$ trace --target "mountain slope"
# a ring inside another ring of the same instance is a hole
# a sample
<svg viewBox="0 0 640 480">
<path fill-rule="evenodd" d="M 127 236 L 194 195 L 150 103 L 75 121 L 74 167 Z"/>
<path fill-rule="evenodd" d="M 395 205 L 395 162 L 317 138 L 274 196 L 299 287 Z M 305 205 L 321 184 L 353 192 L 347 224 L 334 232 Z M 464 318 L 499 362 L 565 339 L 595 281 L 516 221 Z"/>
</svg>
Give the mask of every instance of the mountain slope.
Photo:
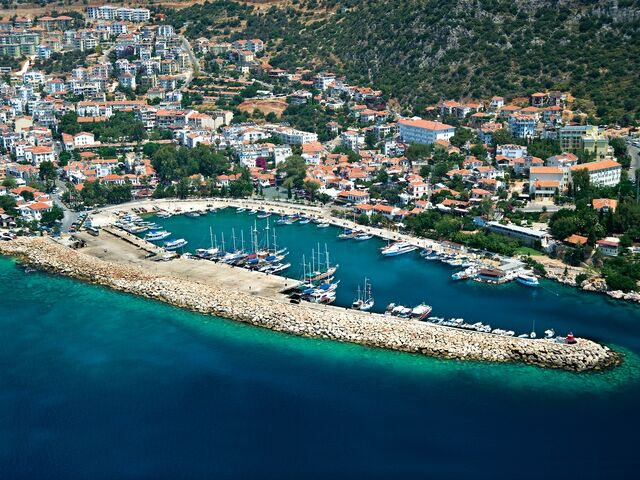
<svg viewBox="0 0 640 480">
<path fill-rule="evenodd" d="M 568 90 L 579 99 L 579 107 L 609 122 L 626 124 L 640 118 L 640 0 L 393 0 L 310 1 L 280 4 L 267 9 L 258 9 L 228 1 L 198 5 L 169 16 L 172 22 L 187 26 L 187 33 L 193 36 L 223 34 L 233 38 L 240 36 L 255 36 L 269 42 L 270 49 L 276 49 L 271 63 L 278 67 L 309 66 L 329 69 L 346 74 L 352 83 L 372 84 L 404 103 L 419 108 L 442 98 L 487 97 L 494 95 L 521 95 L 540 89 Z"/>
</svg>

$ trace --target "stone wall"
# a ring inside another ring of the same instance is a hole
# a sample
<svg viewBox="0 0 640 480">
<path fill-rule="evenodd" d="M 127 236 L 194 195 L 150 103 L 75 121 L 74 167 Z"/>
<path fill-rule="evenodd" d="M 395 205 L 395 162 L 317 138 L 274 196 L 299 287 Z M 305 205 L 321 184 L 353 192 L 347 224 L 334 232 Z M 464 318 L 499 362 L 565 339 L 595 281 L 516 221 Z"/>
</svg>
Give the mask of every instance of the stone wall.
<svg viewBox="0 0 640 480">
<path fill-rule="evenodd" d="M 448 328 L 414 320 L 409 320 L 331 307 L 307 304 L 293 305 L 269 298 L 251 295 L 167 276 L 155 275 L 139 267 L 119 265 L 104 261 L 58 244 L 47 238 L 30 238 L 22 237 L 10 242 L 0 242 L 0 254 L 16 256 L 28 265 L 47 271 L 106 286 L 118 290 L 144 296 L 198 312 L 227 318 L 294 335 L 323 338 L 444 358 L 498 362 L 520 362 L 546 367 L 577 371 L 601 370 L 619 363 L 621 357 L 609 348 L 585 339 L 579 339 L 576 345 L 568 345 L 542 339 L 534 340 L 499 336 Z"/>
</svg>

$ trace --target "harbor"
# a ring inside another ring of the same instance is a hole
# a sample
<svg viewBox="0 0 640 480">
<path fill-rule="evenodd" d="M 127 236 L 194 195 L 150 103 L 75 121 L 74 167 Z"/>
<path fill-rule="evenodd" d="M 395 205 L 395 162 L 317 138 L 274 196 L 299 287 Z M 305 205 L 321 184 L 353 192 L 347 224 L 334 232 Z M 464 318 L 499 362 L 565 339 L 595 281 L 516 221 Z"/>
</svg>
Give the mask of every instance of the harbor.
<svg viewBox="0 0 640 480">
<path fill-rule="evenodd" d="M 171 238 L 183 238 L 188 244 L 172 255 L 197 256 L 197 250 L 219 248 L 226 239 L 225 250 L 230 251 L 240 247 L 240 235 L 244 235 L 244 248 L 250 253 L 254 229 L 258 233 L 261 245 L 277 231 L 278 246 L 288 250 L 284 262 L 291 265 L 278 274 L 286 277 L 293 283 L 303 281 L 303 260 L 310 270 L 318 261 L 317 254 L 320 250 L 324 259 L 326 247 L 333 264 L 339 264 L 334 281 L 324 287 L 332 290 L 325 293 L 319 288 L 312 300 L 349 309 L 357 298 L 359 286 L 368 278 L 375 303 L 368 311 L 384 313 L 390 305 L 412 310 L 424 304 L 433 309 L 423 320 L 433 323 L 443 321 L 453 328 L 470 329 L 487 334 L 544 338 L 553 331 L 559 341 L 565 341 L 568 334 L 579 335 L 584 324 L 580 317 L 566 317 L 546 308 L 546 298 L 561 302 L 570 293 L 569 302 L 581 302 L 575 297 L 585 295 L 556 283 L 532 276 L 533 285 L 525 285 L 519 277 L 526 277 L 527 267 L 517 260 L 483 256 L 476 252 L 462 252 L 453 246 L 383 231 L 385 239 L 376 236 L 375 228 L 364 231 L 372 236 L 365 241 L 356 241 L 355 236 L 362 228 L 343 224 L 343 220 L 321 215 L 318 209 L 305 210 L 289 205 L 285 208 L 267 205 L 258 208 L 250 202 L 153 202 L 137 211 L 148 221 L 171 233 Z M 395 241 L 407 242 L 410 247 L 404 254 L 387 256 L 382 253 Z M 95 216 L 96 222 L 114 222 L 126 215 L 123 211 L 106 211 Z M 407 316 L 399 309 L 392 315 L 402 318 Z M 152 216 L 142 215 L 144 211 L 156 213 Z M 458 276 L 476 281 L 459 281 Z M 186 215 L 185 212 L 196 212 L 198 216 Z M 268 225 L 270 235 L 264 236 Z M 494 279 L 494 272 L 499 272 L 500 276 Z M 231 237 L 236 236 L 235 247 Z M 331 228 L 321 226 L 330 223 Z"/>
</svg>

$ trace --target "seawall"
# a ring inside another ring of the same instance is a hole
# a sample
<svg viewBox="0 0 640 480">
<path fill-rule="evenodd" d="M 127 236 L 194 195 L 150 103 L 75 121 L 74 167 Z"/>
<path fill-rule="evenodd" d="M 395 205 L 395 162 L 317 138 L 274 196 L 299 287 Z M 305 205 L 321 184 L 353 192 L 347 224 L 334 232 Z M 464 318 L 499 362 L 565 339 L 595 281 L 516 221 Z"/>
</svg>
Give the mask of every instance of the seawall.
<svg viewBox="0 0 640 480">
<path fill-rule="evenodd" d="M 102 260 L 61 245 L 48 238 L 21 237 L 9 242 L 0 242 L 0 254 L 18 257 L 22 262 L 36 268 L 158 300 L 197 312 L 223 317 L 294 335 L 329 339 L 444 358 L 496 362 L 518 362 L 573 371 L 603 370 L 620 362 L 619 355 L 607 347 L 586 339 L 578 339 L 578 344 L 568 345 L 546 340 L 536 340 L 497 336 L 439 326 L 428 323 L 311 304 L 294 305 L 273 299 L 163 275 L 154 274 L 139 266 L 122 265 Z"/>
</svg>

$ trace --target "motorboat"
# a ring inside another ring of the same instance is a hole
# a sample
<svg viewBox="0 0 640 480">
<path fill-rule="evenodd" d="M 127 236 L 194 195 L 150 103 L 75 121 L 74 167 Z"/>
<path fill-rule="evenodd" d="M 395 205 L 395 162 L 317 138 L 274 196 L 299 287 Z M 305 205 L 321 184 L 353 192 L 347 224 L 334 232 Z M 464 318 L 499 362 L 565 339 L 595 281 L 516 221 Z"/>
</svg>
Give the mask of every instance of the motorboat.
<svg viewBox="0 0 640 480">
<path fill-rule="evenodd" d="M 170 241 L 164 243 L 163 247 L 167 250 L 176 250 L 185 246 L 188 244 L 188 241 L 182 238 Z"/>
<path fill-rule="evenodd" d="M 411 316 L 412 318 L 416 318 L 419 320 L 423 320 L 428 317 L 432 310 L 432 307 L 423 303 L 411 309 Z"/>
<path fill-rule="evenodd" d="M 325 222 L 317 224 L 317 228 L 327 228 L 331 225 L 328 223 Z"/>
<path fill-rule="evenodd" d="M 144 240 L 151 242 L 153 242 L 163 240 L 167 238 L 171 235 L 171 232 L 163 230 L 159 230 L 161 231 L 156 231 L 147 233 L 144 238 Z"/>
<path fill-rule="evenodd" d="M 353 238 L 354 240 L 359 241 L 365 241 L 371 239 L 373 236 L 364 232 L 358 232 Z"/>
<path fill-rule="evenodd" d="M 189 211 L 191 212 L 186 212 L 184 215 L 189 218 L 197 218 L 201 216 L 200 212 L 196 211 Z"/>
</svg>

